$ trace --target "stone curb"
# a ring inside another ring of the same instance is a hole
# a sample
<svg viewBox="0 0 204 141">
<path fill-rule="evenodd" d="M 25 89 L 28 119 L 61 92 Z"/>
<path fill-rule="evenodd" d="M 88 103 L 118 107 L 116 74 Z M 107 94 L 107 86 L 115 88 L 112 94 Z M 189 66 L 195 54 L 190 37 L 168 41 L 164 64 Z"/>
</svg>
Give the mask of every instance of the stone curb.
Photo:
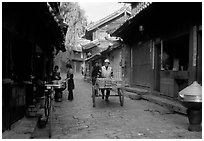
<svg viewBox="0 0 204 141">
<path fill-rule="evenodd" d="M 170 100 L 156 96 L 152 95 L 148 93 L 149 94 L 143 94 L 145 93 L 141 94 L 142 93 L 138 94 L 139 93 L 125 91 L 126 95 L 128 95 L 129 98 L 133 100 L 138 100 L 143 99 L 154 103 L 166 108 L 170 110 L 181 114 L 186 114 L 184 115 L 188 114 L 186 112 L 187 109 L 178 102 L 176 101 Z"/>
<path fill-rule="evenodd" d="M 187 115 L 186 111 L 187 109 L 178 102 L 172 100 L 168 100 L 164 98 L 156 97 L 158 96 L 146 95 L 142 95 L 142 99 L 144 99 L 160 105 L 164 107 L 166 107 L 166 108 L 178 113 Z"/>
</svg>

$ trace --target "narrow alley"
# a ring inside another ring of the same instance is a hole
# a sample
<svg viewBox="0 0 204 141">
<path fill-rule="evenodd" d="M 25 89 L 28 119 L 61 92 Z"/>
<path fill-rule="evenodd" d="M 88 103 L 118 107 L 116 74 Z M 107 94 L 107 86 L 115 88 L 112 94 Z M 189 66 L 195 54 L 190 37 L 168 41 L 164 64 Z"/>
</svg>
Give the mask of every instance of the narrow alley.
<svg viewBox="0 0 204 141">
<path fill-rule="evenodd" d="M 145 139 L 180 138 L 185 139 L 183 138 L 197 139 L 202 138 L 201 132 L 190 132 L 187 130 L 188 126 L 188 120 L 186 116 L 177 114 L 173 114 L 166 109 L 160 106 L 150 102 L 143 100 L 134 101 L 126 97 L 125 98 L 124 106 L 122 107 L 120 106 L 118 97 L 110 97 L 108 103 L 100 97 L 96 99 L 96 107 L 92 107 L 91 90 L 91 84 L 85 82 L 80 74 L 75 74 L 75 82 L 76 88 L 74 91 L 74 101 L 67 101 L 67 92 L 65 89 L 63 96 L 63 102 L 54 102 L 54 113 L 52 127 L 52 138 L 59 139 L 124 139 L 138 139 L 142 138 Z M 36 136 L 33 138 L 48 138 L 48 133 L 46 128 L 44 129 L 39 129 L 39 131 L 35 131 Z"/>
<path fill-rule="evenodd" d="M 98 2 L 88 3 L 80 1 L 72 2 L 13 2 L 3 1 L 2 6 L 2 131 L 2 139 L 202 139 L 202 2 Z"/>
</svg>

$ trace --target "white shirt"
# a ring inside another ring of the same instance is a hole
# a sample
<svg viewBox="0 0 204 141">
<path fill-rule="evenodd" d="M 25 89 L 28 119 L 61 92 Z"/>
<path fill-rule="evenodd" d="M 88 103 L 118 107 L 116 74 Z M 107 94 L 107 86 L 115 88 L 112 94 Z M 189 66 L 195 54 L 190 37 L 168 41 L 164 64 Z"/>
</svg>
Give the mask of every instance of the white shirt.
<svg viewBox="0 0 204 141">
<path fill-rule="evenodd" d="M 101 71 L 102 77 L 109 78 L 111 77 L 112 69 L 112 67 L 108 66 L 107 70 L 105 66 L 102 66 L 102 73 Z"/>
</svg>

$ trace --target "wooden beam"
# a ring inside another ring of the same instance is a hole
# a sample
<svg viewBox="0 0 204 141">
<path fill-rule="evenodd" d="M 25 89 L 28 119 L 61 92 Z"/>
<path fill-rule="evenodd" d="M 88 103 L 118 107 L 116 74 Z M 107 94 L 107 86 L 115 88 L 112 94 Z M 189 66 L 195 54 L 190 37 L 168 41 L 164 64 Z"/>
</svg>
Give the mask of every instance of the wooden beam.
<svg viewBox="0 0 204 141">
<path fill-rule="evenodd" d="M 197 28 L 198 27 L 194 26 L 193 27 L 192 26 L 190 30 L 189 43 L 189 69 L 188 67 L 189 75 L 189 84 L 190 84 L 194 81 L 196 81 L 196 74 L 197 58 Z"/>
</svg>

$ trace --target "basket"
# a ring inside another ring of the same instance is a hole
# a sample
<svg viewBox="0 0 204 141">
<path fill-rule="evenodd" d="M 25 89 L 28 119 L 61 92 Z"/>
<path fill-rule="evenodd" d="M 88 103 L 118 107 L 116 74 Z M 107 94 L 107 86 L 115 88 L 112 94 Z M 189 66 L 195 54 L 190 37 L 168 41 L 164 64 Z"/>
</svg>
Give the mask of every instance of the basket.
<svg viewBox="0 0 204 141">
<path fill-rule="evenodd" d="M 27 116 L 30 117 L 35 117 L 37 112 L 37 109 L 35 105 L 30 105 L 27 110 L 26 113 Z"/>
</svg>

